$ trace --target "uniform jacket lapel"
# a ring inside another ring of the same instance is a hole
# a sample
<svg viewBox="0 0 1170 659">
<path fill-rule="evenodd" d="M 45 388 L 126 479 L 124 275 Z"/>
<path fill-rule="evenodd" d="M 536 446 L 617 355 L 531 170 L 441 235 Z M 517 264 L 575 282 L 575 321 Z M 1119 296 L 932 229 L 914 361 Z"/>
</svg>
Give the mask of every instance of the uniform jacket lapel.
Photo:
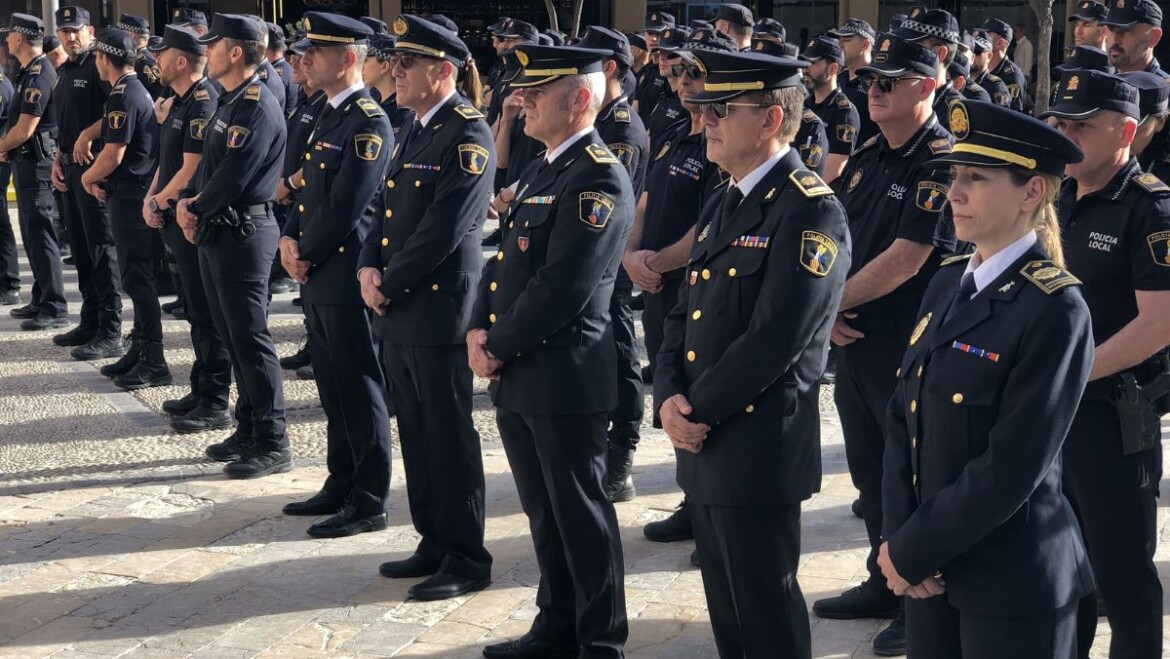
<svg viewBox="0 0 1170 659">
<path fill-rule="evenodd" d="M 1005 269 L 996 280 L 978 293 L 965 308 L 961 309 L 936 328 L 930 341 L 931 349 L 936 348 L 952 340 L 980 324 L 990 316 L 994 305 L 1012 300 L 1027 283 L 1019 272 L 1027 262 L 1048 258 L 1041 250 L 1034 246 Z M 950 295 L 940 296 L 941 307 L 934 312 L 945 314 L 960 279 L 956 279 Z"/>
<path fill-rule="evenodd" d="M 390 178 L 401 170 L 403 164 L 409 163 L 429 146 L 435 134 L 449 122 L 452 109 L 464 100 L 456 93 L 433 115 L 427 126 L 423 127 L 420 131 L 404 149 L 400 146 L 396 146 L 393 154 L 393 158 L 389 173 Z M 409 131 L 409 126 L 404 126 L 404 131 Z"/>
<path fill-rule="evenodd" d="M 725 218 L 717 235 L 707 237 L 704 252 L 711 257 L 730 247 L 734 240 L 759 224 L 765 218 L 761 206 L 764 201 L 771 201 L 777 197 L 788 183 L 788 177 L 794 171 L 803 167 L 794 151 L 790 149 L 753 188 L 729 217 Z M 719 213 L 723 195 L 719 195 L 719 203 L 714 210 Z M 724 196 L 728 188 L 724 187 Z"/>
</svg>

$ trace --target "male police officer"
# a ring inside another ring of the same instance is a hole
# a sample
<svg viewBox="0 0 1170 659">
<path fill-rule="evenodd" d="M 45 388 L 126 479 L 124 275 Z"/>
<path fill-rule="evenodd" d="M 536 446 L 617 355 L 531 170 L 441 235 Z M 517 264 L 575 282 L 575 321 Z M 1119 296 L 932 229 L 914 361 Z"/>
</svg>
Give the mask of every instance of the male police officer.
<svg viewBox="0 0 1170 659">
<path fill-rule="evenodd" d="M 982 27 L 991 43 L 990 54 L 989 71 L 1003 81 L 1008 90 L 1010 97 L 1007 107 L 1021 112 L 1025 112 L 1025 101 L 1027 86 L 1024 72 L 1008 57 L 1007 50 L 1012 41 L 1013 35 L 1013 29 L 1007 22 L 994 18 L 986 20 Z"/>
<path fill-rule="evenodd" d="M 716 11 L 714 22 L 714 29 L 727 35 L 735 42 L 739 50 L 745 50 L 749 48 L 754 24 L 753 16 L 751 10 L 741 4 L 726 3 L 720 5 Z"/>
<path fill-rule="evenodd" d="M 278 361 L 266 317 L 267 283 L 279 231 L 269 209 L 280 170 L 286 134 L 278 99 L 260 82 L 255 72 L 264 57 L 265 29 L 260 21 L 239 15 L 217 14 L 210 32 L 199 39 L 208 46 L 208 73 L 226 89 L 218 108 L 208 124 L 203 153 L 193 184 L 184 189 L 175 214 L 188 239 L 199 243 L 200 267 L 216 327 L 228 344 L 239 393 L 235 415 L 239 426 L 229 439 L 206 448 L 210 459 L 227 462 L 225 472 L 229 478 L 252 478 L 291 469 L 291 456 L 285 431 L 284 400 Z"/>
<path fill-rule="evenodd" d="M 844 66 L 844 55 L 838 39 L 831 37 L 819 37 L 809 42 L 800 58 L 811 63 L 804 72 L 805 82 L 810 94 L 805 106 L 816 113 L 825 126 L 829 147 L 824 166 L 824 180 L 831 184 L 842 172 L 855 146 L 860 127 L 858 110 L 849 99 L 838 87 L 838 80 Z"/>
<path fill-rule="evenodd" d="M 53 142 L 50 132 L 56 128 L 49 105 L 58 74 L 42 53 L 44 31 L 41 19 L 27 14 L 13 13 L 10 28 L 0 30 L 6 37 L 7 50 L 21 65 L 14 87 L 14 104 L 8 113 L 7 132 L 0 140 L 0 153 L 11 165 L 16 192 L 21 235 L 34 277 L 31 299 L 28 305 L 11 310 L 12 317 L 24 318 L 20 328 L 31 331 L 63 327 L 68 325 L 59 247 L 51 219 L 53 201 L 50 186 Z"/>
<path fill-rule="evenodd" d="M 1001 106 L 1010 107 L 1012 100 L 1011 93 L 1002 79 L 990 72 L 992 55 L 992 44 L 990 35 L 985 30 L 977 29 L 971 31 L 972 48 L 971 48 L 970 79 L 988 92 L 993 102 Z"/>
<path fill-rule="evenodd" d="M 1121 76 L 1138 88 L 1139 94 L 1140 118 L 1132 147 L 1133 154 L 1138 157 L 1143 170 L 1156 176 L 1163 181 L 1170 177 L 1170 131 L 1167 127 L 1170 123 L 1170 114 L 1168 106 L 1170 99 L 1170 87 L 1162 77 L 1148 72 L 1131 72 Z"/>
<path fill-rule="evenodd" d="M 820 617 L 843 619 L 870 617 L 894 617 L 896 622 L 874 641 L 875 652 L 898 653 L 904 649 L 904 623 L 898 598 L 889 591 L 876 563 L 881 527 L 881 485 L 886 407 L 896 383 L 895 372 L 926 286 L 939 264 L 939 253 L 954 249 L 953 231 L 942 213 L 948 190 L 944 173 L 923 170 L 922 163 L 951 149 L 953 138 L 939 123 L 931 108 L 939 63 L 934 50 L 890 34 L 879 35 L 873 63 L 859 71 L 868 89 L 871 115 L 883 132 L 858 148 L 836 185 L 849 216 L 854 256 L 832 339 L 839 348 L 837 380 L 834 396 L 841 416 L 850 473 L 860 493 L 861 508 L 872 548 L 867 563 L 869 579 L 840 596 L 817 601 L 812 609 Z"/>
<path fill-rule="evenodd" d="M 1138 385 L 1158 385 L 1168 376 L 1163 353 L 1170 330 L 1170 186 L 1151 174 L 1143 174 L 1130 149 L 1139 112 L 1137 89 L 1122 79 L 1102 72 L 1081 69 L 1065 71 L 1058 101 L 1043 117 L 1054 117 L 1058 128 L 1086 153 L 1083 162 L 1069 166 L 1057 203 L 1068 269 L 1083 282 L 1082 291 L 1091 313 L 1096 347 L 1093 371 L 1063 450 L 1065 490 L 1078 512 L 1097 585 L 1107 607 L 1111 629 L 1110 656 L 1116 658 L 1155 658 L 1162 655 L 1162 587 L 1153 558 L 1158 539 L 1156 520 L 1158 486 L 1162 471 L 1159 413 L 1135 390 Z M 1097 622 L 1096 596 L 1081 599 L 1078 621 L 1079 655 L 1087 658 Z"/>
<path fill-rule="evenodd" d="M 1079 46 L 1083 45 L 1095 47 L 1104 50 L 1106 41 L 1106 27 L 1100 23 L 1106 18 L 1108 9 L 1105 4 L 1092 0 L 1081 0 L 1075 13 L 1068 18 L 1068 22 L 1073 24 L 1074 38 L 1074 45 Z"/>
<path fill-rule="evenodd" d="M 267 23 L 268 41 L 266 48 L 266 58 L 276 72 L 283 85 L 285 93 L 283 103 L 286 114 L 290 114 L 295 108 L 299 90 L 297 86 L 292 80 L 292 67 L 285 58 L 286 46 L 286 36 L 283 28 L 275 23 Z"/>
<path fill-rule="evenodd" d="M 570 47 L 517 46 L 515 55 L 523 68 L 511 84 L 524 92 L 527 133 L 543 142 L 549 151 L 525 172 L 505 222 L 500 250 L 487 265 L 467 337 L 471 369 L 479 376 L 493 378 L 491 392 L 504 445 L 531 528 L 541 576 L 537 601 L 540 611 L 529 632 L 517 640 L 485 647 L 488 659 L 554 656 L 621 657 L 628 632 L 624 597 L 622 553 L 614 508 L 604 490 L 607 416 L 615 401 L 616 362 L 609 311 L 616 271 L 633 216 L 634 201 L 631 185 L 617 158 L 607 150 L 593 126 L 605 92 L 603 61 L 611 52 Z"/>
<path fill-rule="evenodd" d="M 157 63 L 148 50 L 150 31 L 150 24 L 146 18 L 122 12 L 115 27 L 132 35 L 136 52 L 134 58 L 134 68 L 141 82 L 153 98 L 157 98 L 163 94 L 165 87 L 161 82 Z"/>
<path fill-rule="evenodd" d="M 1106 26 L 1106 42 L 1110 60 L 1119 73 L 1134 71 L 1149 71 L 1170 79 L 1170 71 L 1163 70 L 1153 53 L 1154 48 L 1163 36 L 1162 24 L 1163 10 L 1154 0 L 1131 0 L 1127 2 L 1115 2 L 1111 4 L 1108 14 L 1101 24 Z"/>
<path fill-rule="evenodd" d="M 936 78 L 935 99 L 933 109 L 942 126 L 950 131 L 948 110 L 951 104 L 962 99 L 962 94 L 950 84 L 947 71 L 958 52 L 958 45 L 962 38 L 957 21 L 953 15 L 943 9 L 929 9 L 915 8 L 908 17 L 893 33 L 909 41 L 915 42 L 933 51 L 939 59 L 939 70 Z"/>
<path fill-rule="evenodd" d="M 216 109 L 218 91 L 204 75 L 206 64 L 206 46 L 198 42 L 198 34 L 192 29 L 167 25 L 161 44 L 151 47 L 160 69 L 161 82 L 171 89 L 174 99 L 160 127 L 159 167 L 147 195 L 142 216 L 149 225 L 162 228 L 164 238 L 178 266 L 195 358 L 190 372 L 190 392 L 181 398 L 165 401 L 162 409 L 171 415 L 171 427 L 181 432 L 196 432 L 229 427 L 231 420 L 228 405 L 228 392 L 231 380 L 231 362 L 223 339 L 215 327 L 199 266 L 198 249 L 185 238 L 174 217 L 174 206 L 181 192 L 193 178 L 200 162 L 209 122 Z"/>
</svg>

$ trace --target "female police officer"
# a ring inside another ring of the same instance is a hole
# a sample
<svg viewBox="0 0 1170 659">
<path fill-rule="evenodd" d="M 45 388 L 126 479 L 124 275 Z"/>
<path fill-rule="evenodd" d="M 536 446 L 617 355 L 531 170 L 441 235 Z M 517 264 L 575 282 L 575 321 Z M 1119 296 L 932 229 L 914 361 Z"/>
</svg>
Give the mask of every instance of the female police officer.
<svg viewBox="0 0 1170 659">
<path fill-rule="evenodd" d="M 1094 588 L 1091 572 L 1072 508 L 1061 491 L 1060 452 L 1093 363 L 1089 312 L 1074 277 L 1065 272 L 1053 201 L 1064 166 L 1084 157 L 1074 144 L 1041 122 L 992 104 L 969 101 L 952 105 L 949 118 L 957 140 L 953 153 L 931 161 L 932 167 L 950 167 L 954 179 L 948 194 L 958 239 L 975 244 L 974 255 L 949 259 L 929 285 L 897 377 L 899 381 L 889 408 L 883 489 L 883 536 L 878 562 L 893 592 L 906 596 L 909 656 L 934 658 L 1073 658 L 1077 599 Z"/>
</svg>

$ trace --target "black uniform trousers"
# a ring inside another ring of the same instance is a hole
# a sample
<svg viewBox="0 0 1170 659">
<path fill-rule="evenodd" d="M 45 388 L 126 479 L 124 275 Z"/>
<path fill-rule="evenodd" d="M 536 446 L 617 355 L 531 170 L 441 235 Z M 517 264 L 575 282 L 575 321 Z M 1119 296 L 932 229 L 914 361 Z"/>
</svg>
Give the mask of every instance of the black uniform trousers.
<svg viewBox="0 0 1170 659">
<path fill-rule="evenodd" d="M 1031 616 L 1013 617 L 983 616 L 962 612 L 947 601 L 946 594 L 922 600 L 905 598 L 908 659 L 1072 659 L 1075 655 L 1076 600 L 1055 610 Z"/>
<path fill-rule="evenodd" d="M 59 246 L 52 221 L 53 207 L 50 179 L 52 160 L 40 160 L 30 157 L 17 157 L 11 163 L 16 193 L 22 242 L 34 277 L 31 303 L 39 307 L 41 316 L 64 317 L 67 313 Z"/>
<path fill-rule="evenodd" d="M 382 358 L 396 412 L 412 522 L 421 539 L 415 553 L 429 561 L 441 561 L 440 571 L 470 579 L 481 580 L 490 578 L 492 558 L 484 545 L 485 523 L 485 480 L 479 436 L 472 421 L 473 385 L 465 345 L 413 346 L 382 340 Z"/>
<path fill-rule="evenodd" d="M 387 507 L 391 473 L 390 423 L 384 397 L 383 379 L 370 331 L 369 311 L 357 306 L 317 304 L 306 300 L 303 306 L 309 338 L 310 354 L 319 395 L 327 420 L 327 463 L 329 474 L 323 489 L 341 498 L 347 498 L 362 515 L 384 514 Z"/>
<path fill-rule="evenodd" d="M 1162 473 L 1162 453 L 1160 441 L 1153 449 L 1123 456 L 1118 414 L 1108 401 L 1085 399 L 1081 403 L 1063 449 L 1065 492 L 1077 513 L 1099 592 L 1105 603 L 1112 632 L 1110 659 L 1152 659 L 1161 657 L 1163 636 L 1162 609 L 1163 590 L 1154 561 L 1158 532 L 1156 521 L 1158 486 Z M 1077 625 L 1079 656 L 1087 658 L 1097 626 L 1096 592 L 1081 599 Z"/>
<path fill-rule="evenodd" d="M 206 408 L 220 410 L 227 409 L 232 365 L 228 350 L 214 323 L 200 268 L 198 248 L 187 240 L 175 220 L 169 218 L 162 230 L 163 238 L 175 259 L 181 285 L 181 295 L 184 300 L 194 355 L 190 376 L 191 391 Z"/>
<path fill-rule="evenodd" d="M 664 335 L 665 318 L 678 301 L 679 290 L 685 278 L 685 268 L 671 273 L 664 273 L 662 277 L 662 289 L 657 293 L 643 292 L 644 309 L 642 316 L 642 322 L 647 353 L 651 374 L 655 371 L 657 364 L 657 355 L 663 341 Z M 657 409 L 652 411 L 654 428 L 662 428 Z"/>
<path fill-rule="evenodd" d="M 199 247 L 201 275 L 215 327 L 227 346 L 237 384 L 238 395 L 235 414 L 238 425 L 236 432 L 244 437 L 251 436 L 259 450 L 282 450 L 288 448 L 285 423 L 285 408 L 280 368 L 274 343 L 267 322 L 268 279 L 279 233 L 275 220 L 270 216 L 252 218 L 257 231 L 245 239 L 238 230 L 221 226 L 208 243 Z"/>
<path fill-rule="evenodd" d="M 80 179 L 88 167 L 71 164 L 62 166 L 67 188 L 59 197 L 63 222 L 69 228 L 68 235 L 82 299 L 79 326 L 94 330 L 97 336 L 118 336 L 121 330 L 122 296 L 120 266 L 111 225 L 111 220 L 101 202 L 84 190 Z M 141 223 L 141 208 L 137 216 Z"/>
<path fill-rule="evenodd" d="M 527 515 L 541 577 L 536 600 L 539 611 L 530 630 L 535 636 L 557 644 L 581 646 L 581 659 L 620 657 L 629 632 L 625 606 L 623 552 L 614 508 L 603 490 L 606 471 L 606 413 L 554 416 L 522 414 L 497 408 L 497 423 L 523 508 Z"/>
<path fill-rule="evenodd" d="M 123 179 L 111 184 L 111 191 L 105 204 L 114 237 L 123 290 L 133 303 L 134 329 L 142 340 L 153 342 L 162 342 L 161 310 L 155 280 L 156 266 L 163 253 L 162 239 L 159 231 L 146 225 L 142 218 L 141 212 L 146 192 L 146 183 L 135 179 Z"/>
<path fill-rule="evenodd" d="M 896 373 L 913 327 L 886 327 L 865 333 L 865 337 L 837 351 L 837 376 L 834 393 L 844 436 L 847 461 L 852 481 L 860 494 L 859 499 L 871 549 L 867 559 L 870 586 L 880 592 L 889 592 L 885 579 L 877 565 L 877 555 L 881 540 L 882 518 L 881 493 L 886 412 L 897 382 Z"/>
<path fill-rule="evenodd" d="M 610 426 L 608 431 L 609 441 L 630 449 L 635 448 L 640 438 L 640 428 L 644 413 L 644 396 L 633 311 L 631 307 L 633 284 L 625 270 L 619 266 L 610 305 L 610 311 L 614 329 L 614 340 L 617 352 L 617 402 L 609 416 Z"/>
<path fill-rule="evenodd" d="M 12 226 L 7 197 L 7 192 L 11 179 L 11 165 L 7 162 L 0 162 L 0 293 L 20 289 L 19 267 L 15 235 Z"/>
</svg>

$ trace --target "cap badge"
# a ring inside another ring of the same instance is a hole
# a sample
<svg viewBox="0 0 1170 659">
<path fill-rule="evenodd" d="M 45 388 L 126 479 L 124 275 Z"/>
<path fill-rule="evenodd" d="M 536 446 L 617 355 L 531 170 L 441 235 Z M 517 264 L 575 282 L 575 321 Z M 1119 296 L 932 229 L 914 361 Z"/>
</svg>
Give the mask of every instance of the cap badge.
<svg viewBox="0 0 1170 659">
<path fill-rule="evenodd" d="M 72 17 L 72 13 L 71 9 L 64 9 L 63 14 L 64 18 L 69 19 Z"/>
<path fill-rule="evenodd" d="M 310 18 L 306 16 L 303 20 L 305 30 L 308 31 L 312 30 L 313 28 L 311 27 Z"/>
<path fill-rule="evenodd" d="M 522 67 L 527 67 L 529 63 L 529 59 L 526 53 L 522 51 L 518 50 L 516 52 L 516 58 Z"/>
<path fill-rule="evenodd" d="M 1126 5 L 1125 0 L 1117 0 L 1115 7 L 1119 9 L 1124 9 Z"/>
<path fill-rule="evenodd" d="M 884 39 L 879 49 L 881 52 L 885 52 L 889 50 L 891 43 L 889 39 Z"/>
<path fill-rule="evenodd" d="M 949 121 L 952 134 L 959 140 L 964 140 L 968 137 L 970 129 L 969 118 L 965 106 L 961 103 L 957 103 L 952 106 Z"/>
<path fill-rule="evenodd" d="M 180 18 L 182 15 L 182 10 L 180 9 L 176 9 L 173 14 L 174 18 Z"/>
<path fill-rule="evenodd" d="M 1076 91 L 1079 85 L 1079 77 L 1074 75 L 1070 77 L 1067 84 L 1065 88 L 1066 91 Z"/>
<path fill-rule="evenodd" d="M 393 26 L 394 33 L 399 37 L 407 35 L 408 30 L 408 24 L 403 17 L 400 16 L 395 19 Z"/>
<path fill-rule="evenodd" d="M 756 50 L 761 51 L 765 49 L 765 42 L 762 40 L 758 40 L 756 44 Z"/>
</svg>

